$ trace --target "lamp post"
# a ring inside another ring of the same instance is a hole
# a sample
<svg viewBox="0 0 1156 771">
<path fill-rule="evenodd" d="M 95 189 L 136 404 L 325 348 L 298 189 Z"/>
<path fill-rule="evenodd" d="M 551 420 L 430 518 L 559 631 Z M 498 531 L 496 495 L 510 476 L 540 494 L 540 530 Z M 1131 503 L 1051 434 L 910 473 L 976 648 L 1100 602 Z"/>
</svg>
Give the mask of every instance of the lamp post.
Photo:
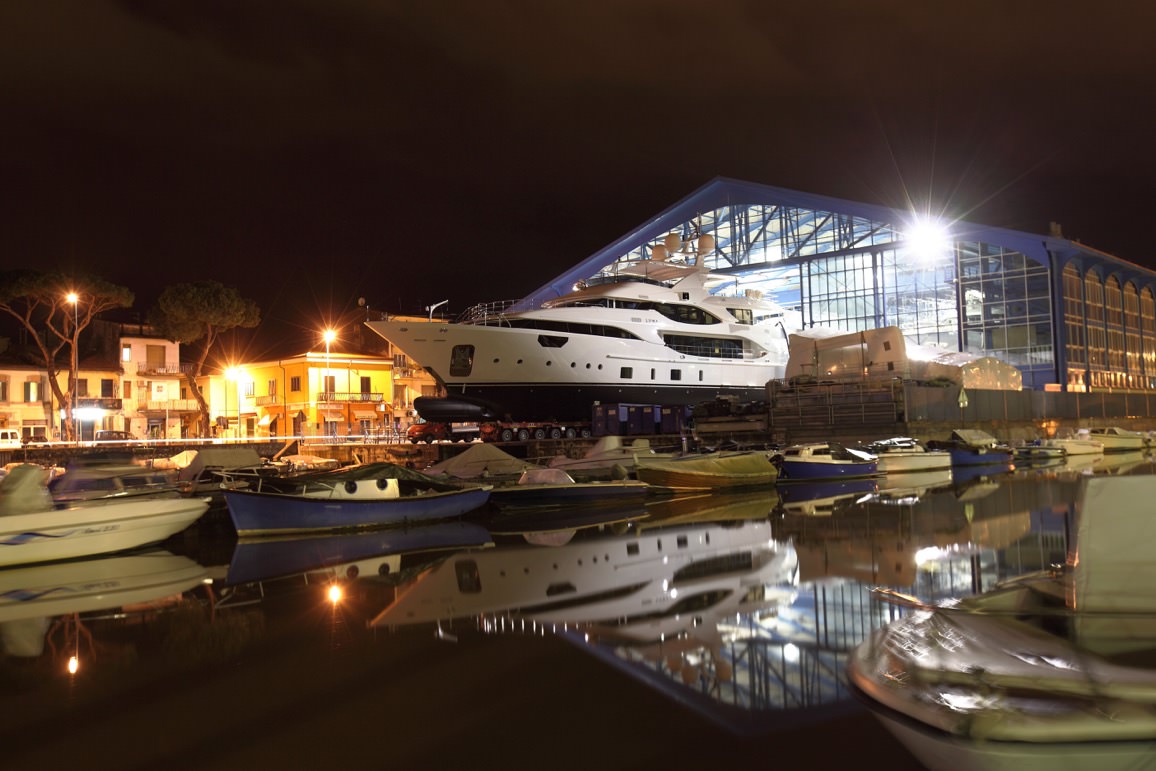
<svg viewBox="0 0 1156 771">
<path fill-rule="evenodd" d="M 228 413 L 227 404 L 230 387 L 229 382 L 237 383 L 237 421 L 236 436 L 240 437 L 241 398 L 239 380 L 241 369 L 235 366 L 231 366 L 226 369 L 225 374 L 227 382 L 225 389 L 225 410 L 226 424 L 228 424 Z"/>
<path fill-rule="evenodd" d="M 336 331 L 330 328 L 325 330 L 322 337 L 326 347 L 326 362 L 322 380 L 322 391 L 325 396 L 325 400 L 327 404 L 332 397 L 329 396 L 328 383 L 330 364 L 330 345 L 336 337 Z M 323 415 L 323 424 L 326 422 Z"/>
<path fill-rule="evenodd" d="M 71 290 L 66 296 L 66 301 L 72 305 L 74 310 L 74 323 L 71 338 L 71 356 L 69 389 L 70 413 L 69 418 L 74 441 L 79 444 L 80 439 L 76 416 L 76 403 L 78 396 L 78 310 L 79 294 Z"/>
</svg>

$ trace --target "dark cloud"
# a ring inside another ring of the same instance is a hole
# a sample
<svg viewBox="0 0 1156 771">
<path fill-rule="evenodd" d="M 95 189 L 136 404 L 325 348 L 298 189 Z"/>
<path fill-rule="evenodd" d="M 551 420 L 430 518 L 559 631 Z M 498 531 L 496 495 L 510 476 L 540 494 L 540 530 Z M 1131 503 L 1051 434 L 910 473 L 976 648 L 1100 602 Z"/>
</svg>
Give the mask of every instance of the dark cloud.
<svg viewBox="0 0 1156 771">
<path fill-rule="evenodd" d="M 1149 261 L 1145 220 L 1133 213 L 1151 208 L 1154 165 L 1146 124 L 1156 91 L 1156 54 L 1149 43 L 1156 10 L 1124 3 L 1092 8 L 1052 2 L 942 4 L 901 0 L 822 0 L 812 3 L 652 0 L 574 3 L 171 0 L 47 0 L 0 8 L 0 87 L 8 118 L 0 126 L 0 169 L 7 187 L 0 241 L 6 264 L 82 265 L 135 290 L 143 307 L 168 282 L 212 276 L 261 301 L 267 319 L 302 329 L 367 297 L 373 306 L 406 311 L 449 297 L 455 307 L 526 292 L 718 175 L 894 206 L 921 205 L 985 223 L 1041 232 L 1056 219 L 1072 237 L 1136 262 Z"/>
</svg>

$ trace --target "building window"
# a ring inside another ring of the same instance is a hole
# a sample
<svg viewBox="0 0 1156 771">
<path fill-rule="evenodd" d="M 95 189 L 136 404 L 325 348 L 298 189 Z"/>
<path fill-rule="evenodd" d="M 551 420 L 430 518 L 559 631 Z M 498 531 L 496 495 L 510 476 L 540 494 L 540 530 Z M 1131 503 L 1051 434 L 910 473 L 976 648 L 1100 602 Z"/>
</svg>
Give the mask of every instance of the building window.
<svg viewBox="0 0 1156 771">
<path fill-rule="evenodd" d="M 324 375 L 322 379 L 323 381 L 323 391 L 328 394 L 333 394 L 336 390 L 336 375 Z"/>
<path fill-rule="evenodd" d="M 76 382 L 76 393 L 77 397 L 89 397 L 88 386 L 88 380 L 83 378 L 78 378 Z"/>
<path fill-rule="evenodd" d="M 39 380 L 30 380 L 24 382 L 23 391 L 23 401 L 26 403 L 34 403 L 42 401 L 42 388 Z"/>
<path fill-rule="evenodd" d="M 123 385 L 124 399 L 131 399 L 132 395 L 132 380 L 126 380 Z"/>
<path fill-rule="evenodd" d="M 267 382 L 267 395 L 272 396 L 276 396 L 277 392 L 277 379 L 269 379 Z"/>
<path fill-rule="evenodd" d="M 244 396 L 249 397 L 253 397 L 255 392 L 255 381 L 250 380 L 244 382 L 244 389 L 243 387 Z"/>
<path fill-rule="evenodd" d="M 9 384 L 7 378 L 0 378 L 0 403 L 7 403 L 9 400 Z"/>
<path fill-rule="evenodd" d="M 360 383 L 361 401 L 369 401 L 372 388 L 371 378 L 368 376 L 360 376 Z"/>
<path fill-rule="evenodd" d="M 127 362 L 131 361 L 131 346 L 127 344 L 122 344 L 121 359 L 122 362 Z"/>
<path fill-rule="evenodd" d="M 163 371 L 166 365 L 165 345 L 148 344 L 146 347 L 146 365 L 149 370 L 154 371 Z"/>
<path fill-rule="evenodd" d="M 115 382 L 111 379 L 101 379 L 100 383 L 101 387 L 101 398 L 110 398 L 115 397 Z"/>
<path fill-rule="evenodd" d="M 290 379 L 290 392 L 300 392 L 301 388 L 301 380 L 300 376 L 292 376 Z"/>
</svg>

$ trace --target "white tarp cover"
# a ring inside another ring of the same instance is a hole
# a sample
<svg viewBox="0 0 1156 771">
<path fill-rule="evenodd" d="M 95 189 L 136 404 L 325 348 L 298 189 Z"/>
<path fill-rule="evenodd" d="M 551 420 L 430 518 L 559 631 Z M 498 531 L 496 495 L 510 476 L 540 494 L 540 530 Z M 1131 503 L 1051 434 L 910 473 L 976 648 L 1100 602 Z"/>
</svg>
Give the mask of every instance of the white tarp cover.
<svg viewBox="0 0 1156 771">
<path fill-rule="evenodd" d="M 465 479 L 479 478 L 484 476 L 517 475 L 528 469 L 539 469 L 544 467 L 525 460 L 517 458 L 493 445 L 484 443 L 475 443 L 461 453 L 431 466 L 424 471 L 428 474 L 433 475 L 444 474 L 448 476 Z"/>
<path fill-rule="evenodd" d="M 1074 545 L 1069 548 L 1068 562 L 1072 573 L 1072 591 L 1067 604 L 1075 613 L 1075 626 L 1080 642 L 1103 654 L 1156 648 L 1156 551 L 1156 519 L 1152 509 L 1156 494 L 1156 475 L 1086 477 L 1077 503 Z"/>
<path fill-rule="evenodd" d="M 254 449 L 246 447 L 207 447 L 194 451 L 186 451 L 170 459 L 170 461 L 189 452 L 195 453 L 193 457 L 189 460 L 184 467 L 178 467 L 178 481 L 187 481 L 196 480 L 205 469 L 222 469 L 226 470 L 246 468 L 261 465 L 262 461 L 261 457 Z"/>
</svg>

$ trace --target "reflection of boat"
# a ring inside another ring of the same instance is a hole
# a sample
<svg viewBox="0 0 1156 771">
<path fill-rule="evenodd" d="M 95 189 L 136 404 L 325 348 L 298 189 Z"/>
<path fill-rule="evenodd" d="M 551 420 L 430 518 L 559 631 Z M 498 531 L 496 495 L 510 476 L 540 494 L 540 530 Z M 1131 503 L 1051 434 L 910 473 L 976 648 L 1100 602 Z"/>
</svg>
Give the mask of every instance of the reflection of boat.
<svg viewBox="0 0 1156 771">
<path fill-rule="evenodd" d="M 1067 455 L 1067 450 L 1060 446 L 1045 444 L 1041 439 L 1015 447 L 1014 451 L 1015 460 L 1020 463 L 1040 464 L 1053 463 L 1062 463 Z"/>
<path fill-rule="evenodd" d="M 428 569 L 398 591 L 396 599 L 371 622 L 376 626 L 392 626 L 498 614 L 571 624 L 603 622 L 622 626 L 639 617 L 656 620 L 680 614 L 684 626 L 716 604 L 768 584 L 794 583 L 796 560 L 793 547 L 773 539 L 770 521 L 751 521 L 681 525 L 638 532 L 632 529 L 622 534 L 589 531 L 563 545 L 550 547 L 521 544 L 454 556 Z"/>
<path fill-rule="evenodd" d="M 683 244 L 675 234 L 669 244 L 656 246 L 650 259 L 619 267 L 614 274 L 584 282 L 536 308 L 521 304 L 489 305 L 468 309 L 456 322 L 391 319 L 367 322 L 368 326 L 432 372 L 456 403 L 476 400 L 479 418 L 488 410 L 518 420 L 550 415 L 559 420 L 589 420 L 591 403 L 695 404 L 730 394 L 745 402 L 764 399 L 766 381 L 783 375 L 787 356 L 787 337 L 783 330 L 800 326 L 779 307 L 755 292 L 727 296 L 732 279 L 707 272 L 703 260 L 714 248 L 712 235 L 703 235 L 693 244 Z"/>
<path fill-rule="evenodd" d="M 1104 452 L 1108 453 L 1115 452 L 1124 452 L 1144 450 L 1146 435 L 1142 433 L 1125 429 L 1115 426 L 1107 427 L 1093 428 L 1079 431 L 1080 435 L 1102 443 Z"/>
<path fill-rule="evenodd" d="M 780 490 L 781 503 L 780 510 L 786 514 L 812 516 L 829 516 L 835 513 L 841 508 L 875 492 L 877 488 L 876 479 L 855 479 L 800 482 L 782 486 Z"/>
<path fill-rule="evenodd" d="M 1088 479 L 1080 495 L 1076 532 L 1067 565 L 1061 572 L 1026 575 L 979 596 L 928 607 L 910 598 L 897 598 L 909 610 L 905 616 L 876 631 L 852 653 L 848 677 L 887 728 L 932 771 L 1083 768 L 1119 770 L 1151 767 L 1156 751 L 1156 673 L 1150 652 L 1156 647 L 1156 600 L 1149 590 L 1156 573 L 1150 546 L 1156 530 L 1148 508 L 1156 490 L 1156 476 Z"/>
<path fill-rule="evenodd" d="M 935 489 L 951 487 L 954 477 L 951 467 L 945 469 L 897 474 L 890 474 L 879 477 L 876 481 L 878 490 L 882 497 L 885 493 L 888 497 L 902 496 L 918 496 Z"/>
<path fill-rule="evenodd" d="M 950 469 L 952 463 L 950 453 L 940 450 L 929 450 L 921 443 L 911 437 L 895 437 L 864 444 L 861 449 L 877 458 L 878 472 L 885 473 L 925 471 L 939 469 Z"/>
<path fill-rule="evenodd" d="M 834 443 L 821 442 L 799 444 L 788 447 L 776 458 L 783 481 L 800 481 L 872 477 L 878 473 L 877 460 L 873 455 Z"/>
<path fill-rule="evenodd" d="M 207 500 L 179 496 L 169 497 L 115 497 L 95 499 L 65 508 L 56 508 L 45 483 L 46 471 L 33 463 L 14 467 L 0 484 L 0 566 L 60 560 L 126 550 L 158 542 L 182 530 L 204 514 L 208 507 Z"/>
<path fill-rule="evenodd" d="M 765 451 L 741 451 L 737 452 L 720 452 L 698 455 L 693 454 L 667 459 L 651 457 L 637 459 L 636 474 L 638 479 L 651 485 L 678 488 L 736 489 L 769 486 L 774 484 L 779 474 L 778 469 Z"/>
<path fill-rule="evenodd" d="M 224 494 L 234 525 L 239 535 L 272 534 L 393 525 L 458 517 L 485 504 L 491 494 L 488 486 L 460 486 L 439 481 L 418 472 L 390 463 L 374 463 L 282 479 L 262 479 L 254 490 L 226 490 Z"/>
<path fill-rule="evenodd" d="M 10 655 L 39 655 L 50 617 L 124 607 L 175 595 L 196 587 L 206 579 L 206 568 L 187 558 L 162 551 L 154 551 L 124 556 L 108 556 L 16 568 L 0 571 L 0 645 Z"/>
<path fill-rule="evenodd" d="M 1105 454 L 1102 458 L 1098 458 L 1096 463 L 1091 468 L 1092 473 L 1122 475 L 1129 473 L 1146 462 L 1145 454 L 1141 451 L 1118 451 Z"/>
<path fill-rule="evenodd" d="M 486 546 L 492 543 L 490 532 L 480 525 L 460 520 L 424 524 L 417 526 L 378 529 L 354 532 L 292 537 L 240 538 L 236 544 L 226 578 L 228 585 L 272 579 L 324 569 L 339 569 L 344 576 L 397 574 L 401 569 L 404 555 Z"/>
<path fill-rule="evenodd" d="M 1011 473 L 1015 470 L 1015 466 L 1011 462 L 1005 461 L 986 464 L 973 464 L 953 467 L 952 473 L 953 477 L 953 483 L 956 488 L 957 492 L 973 482 L 981 482 L 989 478 Z"/>
<path fill-rule="evenodd" d="M 766 519 L 779 505 L 780 495 L 777 489 L 770 488 L 754 492 L 708 492 L 655 499 L 646 503 L 647 519 L 640 524 L 640 528 L 664 527 L 677 523 L 703 523 L 713 521 L 756 519 Z"/>
<path fill-rule="evenodd" d="M 973 465 L 987 465 L 1012 461 L 1013 454 L 1011 448 L 991 435 L 979 429 L 954 429 L 948 440 L 932 440 L 927 443 L 929 449 L 946 450 L 951 453 L 953 467 Z"/>
<path fill-rule="evenodd" d="M 500 508 L 611 505 L 623 505 L 631 502 L 642 503 L 651 488 L 645 481 L 627 480 L 577 482 L 563 470 L 556 468 L 525 470 L 515 484 L 495 487 L 490 493 L 490 502 Z"/>
</svg>

